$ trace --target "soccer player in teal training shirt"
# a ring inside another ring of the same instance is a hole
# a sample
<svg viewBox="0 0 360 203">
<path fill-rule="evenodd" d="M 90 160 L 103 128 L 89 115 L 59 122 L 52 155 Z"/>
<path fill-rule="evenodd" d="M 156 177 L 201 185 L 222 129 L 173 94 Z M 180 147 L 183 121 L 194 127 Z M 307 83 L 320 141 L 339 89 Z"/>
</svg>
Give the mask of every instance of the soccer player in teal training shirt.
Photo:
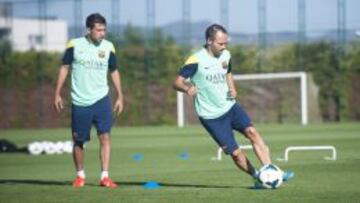
<svg viewBox="0 0 360 203">
<path fill-rule="evenodd" d="M 97 12 L 88 16 L 86 20 L 87 35 L 70 41 L 65 52 L 59 72 L 55 91 L 54 102 L 55 109 L 59 112 L 65 107 L 61 95 L 61 90 L 70 69 L 71 69 L 71 78 L 72 118 L 71 127 L 72 125 L 72 137 L 74 142 L 73 155 L 77 176 L 73 183 L 73 187 L 83 187 L 85 183 L 84 160 L 84 143 L 90 140 L 90 131 L 93 124 L 95 125 L 100 143 L 100 152 L 101 170 L 100 186 L 113 188 L 118 186 L 109 177 L 110 150 L 111 148 L 110 131 L 112 126 L 112 113 L 111 102 L 109 96 L 109 89 L 107 76 L 110 74 L 117 96 L 113 109 L 118 116 L 122 112 L 123 106 L 123 96 L 122 92 L 120 74 L 117 68 L 117 63 L 113 44 L 105 39 L 106 29 L 106 19 Z"/>
<path fill-rule="evenodd" d="M 214 24 L 207 28 L 205 33 L 206 43 L 203 48 L 188 58 L 183 67 L 179 72 L 174 82 L 174 88 L 194 98 L 195 109 L 201 123 L 208 132 L 223 151 L 231 156 L 234 162 L 239 168 L 255 178 L 257 177 L 257 172 L 246 156 L 244 152 L 240 150 L 234 137 L 233 130 L 237 130 L 243 134 L 250 140 L 256 154 L 262 165 L 270 164 L 271 162 L 268 148 L 260 135 L 253 125 L 249 117 L 239 104 L 235 100 L 237 94 L 232 75 L 231 57 L 230 52 L 226 49 L 228 42 L 228 35 L 226 29 L 220 25 Z M 286 171 L 283 178 L 286 181 L 294 175 L 291 171 Z M 190 84 L 186 81 L 190 77 Z"/>
</svg>

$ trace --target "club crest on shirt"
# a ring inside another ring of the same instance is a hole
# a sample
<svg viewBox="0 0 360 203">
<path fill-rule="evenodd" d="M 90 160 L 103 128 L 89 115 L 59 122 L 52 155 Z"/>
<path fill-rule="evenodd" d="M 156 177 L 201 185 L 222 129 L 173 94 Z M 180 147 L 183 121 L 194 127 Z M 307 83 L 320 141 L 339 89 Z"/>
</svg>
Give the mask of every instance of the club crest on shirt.
<svg viewBox="0 0 360 203">
<path fill-rule="evenodd" d="M 98 55 L 100 58 L 104 58 L 105 56 L 105 51 L 101 50 L 98 51 Z"/>
<path fill-rule="evenodd" d="M 227 61 L 223 61 L 222 64 L 223 69 L 227 69 L 228 68 L 228 64 Z"/>
</svg>

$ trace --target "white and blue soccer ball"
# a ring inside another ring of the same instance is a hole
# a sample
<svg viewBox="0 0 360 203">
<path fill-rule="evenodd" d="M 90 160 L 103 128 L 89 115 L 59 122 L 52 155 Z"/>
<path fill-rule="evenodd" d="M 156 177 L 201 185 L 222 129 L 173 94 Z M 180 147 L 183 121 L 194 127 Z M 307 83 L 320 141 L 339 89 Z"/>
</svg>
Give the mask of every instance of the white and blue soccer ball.
<svg viewBox="0 0 360 203">
<path fill-rule="evenodd" d="M 281 186 L 281 185 L 283 181 L 283 174 L 284 172 L 277 166 L 273 164 L 266 164 L 268 165 L 264 165 L 259 171 L 258 178 L 259 183 L 265 188 L 270 189 L 275 189 Z"/>
</svg>

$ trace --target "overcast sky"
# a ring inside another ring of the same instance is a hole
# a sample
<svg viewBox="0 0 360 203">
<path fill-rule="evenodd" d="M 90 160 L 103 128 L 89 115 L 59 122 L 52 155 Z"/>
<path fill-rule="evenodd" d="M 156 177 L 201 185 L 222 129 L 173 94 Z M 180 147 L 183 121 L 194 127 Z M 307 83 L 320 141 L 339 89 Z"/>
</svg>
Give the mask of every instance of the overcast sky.
<svg viewBox="0 0 360 203">
<path fill-rule="evenodd" d="M 297 31 L 297 0 L 267 0 L 267 29 L 269 32 L 278 31 Z M 306 0 L 306 9 L 307 31 L 312 32 L 327 29 L 336 29 L 337 25 L 337 0 Z M 258 29 L 258 25 L 257 0 L 229 0 L 229 29 L 233 32 L 256 33 Z M 135 25 L 146 26 L 146 0 L 120 0 L 119 15 L 121 24 L 126 24 L 130 22 Z M 191 22 L 202 21 L 220 22 L 220 4 L 223 0 L 190 0 L 191 4 Z M 157 26 L 162 26 L 182 19 L 182 0 L 155 0 L 156 8 L 155 22 Z M 47 14 L 67 21 L 72 25 L 74 22 L 73 0 L 48 0 L 47 7 Z M 99 12 L 105 15 L 105 16 L 111 24 L 111 0 L 82 0 L 82 22 L 88 14 L 94 12 Z M 347 12 L 346 19 L 348 29 L 360 29 L 360 0 L 347 0 L 346 10 Z M 11 0 L 16 3 L 14 9 L 15 15 L 26 16 L 33 16 L 38 14 L 39 10 L 36 4 L 37 0 Z M 0 0 L 0 2 L 8 1 L 10 0 Z"/>
</svg>

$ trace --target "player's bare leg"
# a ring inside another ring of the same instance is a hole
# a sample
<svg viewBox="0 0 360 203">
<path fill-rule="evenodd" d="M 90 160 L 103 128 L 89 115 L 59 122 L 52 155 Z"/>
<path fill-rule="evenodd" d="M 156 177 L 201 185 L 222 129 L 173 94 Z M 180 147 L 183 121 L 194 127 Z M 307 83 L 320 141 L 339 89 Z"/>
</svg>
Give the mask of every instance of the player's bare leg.
<svg viewBox="0 0 360 203">
<path fill-rule="evenodd" d="M 244 152 L 239 149 L 236 149 L 231 155 L 232 158 L 234 162 L 237 166 L 240 169 L 252 176 L 254 176 L 256 172 L 255 168 L 253 166 L 247 158 L 244 153 Z"/>
<path fill-rule="evenodd" d="M 262 165 L 271 164 L 271 160 L 270 155 L 269 148 L 268 148 L 260 135 L 254 127 L 248 127 L 245 131 L 246 136 L 251 142 L 255 153 L 262 164 Z M 294 176 L 294 172 L 290 171 L 284 171 L 283 176 L 283 181 L 287 181 L 293 178 Z"/>
<path fill-rule="evenodd" d="M 110 142 L 111 142 L 110 138 L 111 139 L 108 133 L 107 133 L 97 136 L 99 137 L 100 145 L 100 152 L 101 170 L 104 171 L 108 171 L 109 167 L 110 159 L 111 147 Z"/>
<path fill-rule="evenodd" d="M 100 145 L 100 152 L 101 170 L 101 177 L 100 186 L 111 188 L 116 188 L 117 186 L 117 184 L 112 181 L 109 177 L 109 172 L 108 174 L 110 161 L 111 147 L 111 139 L 109 133 L 105 133 L 98 136 L 99 137 Z"/>
<path fill-rule="evenodd" d="M 75 166 L 77 172 L 77 176 L 75 180 L 73 182 L 73 187 L 83 187 L 85 184 L 85 176 L 83 164 L 84 157 L 84 153 L 83 144 L 75 143 L 73 147 L 73 153 L 72 153 Z"/>
<path fill-rule="evenodd" d="M 73 158 L 76 170 L 79 171 L 83 170 L 84 156 L 84 152 L 83 145 L 74 144 L 73 151 Z"/>
<path fill-rule="evenodd" d="M 245 135 L 250 141 L 253 147 L 254 151 L 256 155 L 260 161 L 262 165 L 269 164 L 271 163 L 270 154 L 269 150 L 265 143 L 260 135 L 254 127 L 249 127 L 245 129 Z"/>
</svg>

